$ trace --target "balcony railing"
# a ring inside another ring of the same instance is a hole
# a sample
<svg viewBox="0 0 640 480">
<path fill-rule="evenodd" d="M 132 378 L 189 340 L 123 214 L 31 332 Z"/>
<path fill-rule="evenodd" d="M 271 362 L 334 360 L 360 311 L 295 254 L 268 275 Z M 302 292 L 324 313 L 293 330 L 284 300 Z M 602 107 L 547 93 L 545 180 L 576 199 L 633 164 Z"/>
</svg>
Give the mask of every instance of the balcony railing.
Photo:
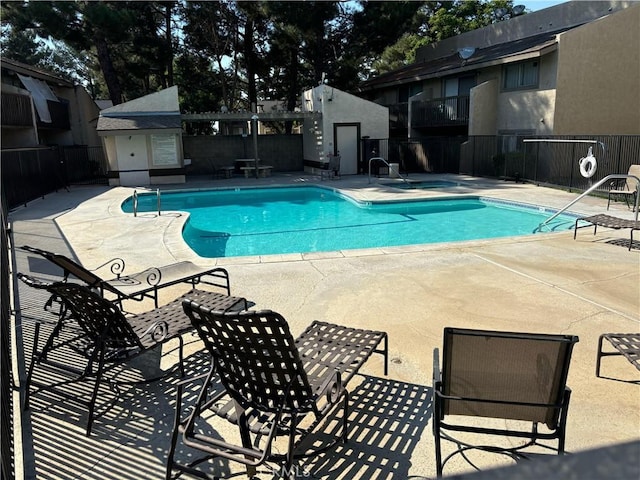
<svg viewBox="0 0 640 480">
<path fill-rule="evenodd" d="M 33 125 L 32 112 L 30 97 L 25 95 L 9 93 L 3 93 L 1 97 L 1 122 L 2 126 L 29 127 Z"/>
<path fill-rule="evenodd" d="M 466 125 L 469 121 L 469 96 L 457 96 L 423 101 L 416 101 L 412 102 L 411 124 L 413 128 L 450 126 L 457 125 Z"/>
<path fill-rule="evenodd" d="M 469 96 L 457 96 L 423 101 L 413 101 L 411 107 L 411 124 L 412 128 L 438 127 L 448 126 L 467 125 L 469 121 Z M 409 122 L 409 113 L 408 102 L 384 105 L 389 108 L 389 116 L 390 130 L 407 129 Z"/>
<path fill-rule="evenodd" d="M 9 93 L 3 93 L 1 97 L 1 122 L 2 126 L 20 127 L 31 127 L 33 123 L 31 100 L 29 96 L 25 95 Z M 67 101 L 53 101 L 47 100 L 47 103 L 51 118 L 51 122 L 43 122 L 37 116 L 37 126 L 40 128 L 50 128 L 64 130 L 70 130 L 70 124 L 69 105 Z"/>
</svg>

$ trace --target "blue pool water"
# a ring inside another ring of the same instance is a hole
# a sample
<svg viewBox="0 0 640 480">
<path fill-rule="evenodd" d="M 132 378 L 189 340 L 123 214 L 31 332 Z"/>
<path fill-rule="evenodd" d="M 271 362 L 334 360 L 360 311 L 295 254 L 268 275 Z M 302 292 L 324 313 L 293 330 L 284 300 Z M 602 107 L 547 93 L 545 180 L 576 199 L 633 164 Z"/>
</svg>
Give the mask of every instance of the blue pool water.
<svg viewBox="0 0 640 480">
<path fill-rule="evenodd" d="M 230 257 L 235 256 L 314 252 L 468 240 L 533 234 L 537 232 L 537 226 L 555 212 L 548 210 L 481 198 L 470 198 L 372 203 L 360 203 L 329 189 L 318 187 L 280 187 L 198 191 L 167 192 L 162 194 L 162 210 L 188 211 L 190 217 L 183 231 L 183 238 L 197 254 L 204 257 Z M 573 225 L 574 217 L 562 214 L 547 225 L 543 231 L 570 229 Z M 144 194 L 139 196 L 138 211 L 157 211 L 156 194 Z M 132 212 L 132 198 L 123 203 L 124 212 Z"/>
</svg>

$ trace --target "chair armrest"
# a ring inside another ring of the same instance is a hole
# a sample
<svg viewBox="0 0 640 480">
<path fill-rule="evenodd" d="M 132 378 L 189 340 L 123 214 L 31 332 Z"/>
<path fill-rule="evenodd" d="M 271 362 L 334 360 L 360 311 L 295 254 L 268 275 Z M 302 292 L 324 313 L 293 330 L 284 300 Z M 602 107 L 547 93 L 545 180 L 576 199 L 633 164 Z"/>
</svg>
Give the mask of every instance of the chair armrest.
<svg viewBox="0 0 640 480">
<path fill-rule="evenodd" d="M 17 274 L 17 278 L 27 285 L 33 288 L 40 289 L 47 289 L 51 284 L 51 283 L 30 275 L 28 275 L 18 272 Z"/>
<path fill-rule="evenodd" d="M 159 343 L 163 342 L 166 339 L 169 329 L 167 322 L 163 320 L 159 320 L 148 327 L 141 336 L 142 337 L 149 336 L 154 342 Z"/>
<path fill-rule="evenodd" d="M 90 270 L 91 272 L 95 272 L 100 270 L 108 266 L 109 271 L 118 278 L 124 273 L 125 267 L 125 262 L 122 258 L 116 257 Z"/>
<path fill-rule="evenodd" d="M 333 375 L 327 377 L 321 386 L 319 390 L 326 398 L 327 402 L 331 405 L 335 405 L 339 400 L 345 390 L 343 383 L 342 385 L 341 375 L 340 371 L 336 370 Z"/>
<path fill-rule="evenodd" d="M 160 269 L 156 267 L 151 267 L 143 271 L 135 274 L 129 277 L 123 277 L 125 278 L 134 279 L 142 284 L 152 287 L 159 285 L 162 278 L 162 273 Z"/>
<path fill-rule="evenodd" d="M 433 369 L 432 384 L 435 389 L 436 384 L 442 383 L 441 382 L 441 373 L 439 365 L 439 349 L 435 348 L 433 352 Z"/>
<path fill-rule="evenodd" d="M 217 267 L 207 271 L 201 275 L 196 283 L 202 283 L 218 287 L 226 291 L 226 295 L 231 295 L 230 281 L 228 271 L 221 267 Z M 207 280 L 208 276 L 211 279 Z"/>
</svg>

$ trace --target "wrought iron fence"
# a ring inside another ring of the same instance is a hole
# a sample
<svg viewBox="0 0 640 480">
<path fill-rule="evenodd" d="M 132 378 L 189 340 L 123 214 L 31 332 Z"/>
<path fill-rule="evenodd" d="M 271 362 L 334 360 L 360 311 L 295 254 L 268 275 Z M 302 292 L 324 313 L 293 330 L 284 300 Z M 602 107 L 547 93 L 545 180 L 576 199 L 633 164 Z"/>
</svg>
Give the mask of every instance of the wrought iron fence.
<svg viewBox="0 0 640 480">
<path fill-rule="evenodd" d="M 11 480 L 15 478 L 15 466 L 13 424 L 13 371 L 11 367 L 12 363 L 10 316 L 10 295 L 9 284 L 10 280 L 9 263 L 9 254 L 7 224 L 7 210 L 4 195 L 1 195 L 0 220 L 0 255 L 1 259 L 0 280 L 1 299 L 0 304 L 0 365 L 3 365 L 0 369 L 0 431 L 1 445 L 0 470 L 2 479 Z"/>
<path fill-rule="evenodd" d="M 573 190 L 585 190 L 590 187 L 593 178 L 601 178 L 609 174 L 626 173 L 631 165 L 640 163 L 640 135 L 584 136 L 564 136 L 542 137 L 506 135 L 502 136 L 430 137 L 410 141 L 391 139 L 362 139 L 361 173 L 368 173 L 368 159 L 379 155 L 391 163 L 399 163 L 401 172 L 408 173 L 424 172 L 465 174 L 476 176 L 510 179 L 556 186 Z M 583 177 L 580 173 L 578 160 L 587 155 L 590 146 L 597 161 L 597 172 L 592 179 Z M 586 139 L 595 143 L 583 143 Z"/>
<path fill-rule="evenodd" d="M 6 198 L 8 208 L 10 209 L 59 189 L 66 188 L 70 185 L 79 183 L 100 184 L 107 183 L 107 166 L 102 147 L 72 146 L 8 149 L 2 149 L 0 161 L 2 191 Z"/>
</svg>

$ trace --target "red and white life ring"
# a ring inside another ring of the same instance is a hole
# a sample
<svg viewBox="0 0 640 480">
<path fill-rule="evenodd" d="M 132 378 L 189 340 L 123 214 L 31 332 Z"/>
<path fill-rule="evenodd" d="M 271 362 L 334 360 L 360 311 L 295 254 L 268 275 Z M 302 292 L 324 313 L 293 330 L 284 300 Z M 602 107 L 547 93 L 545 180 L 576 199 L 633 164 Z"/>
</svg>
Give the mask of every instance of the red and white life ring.
<svg viewBox="0 0 640 480">
<path fill-rule="evenodd" d="M 586 157 L 582 157 L 579 161 L 580 173 L 584 178 L 588 178 L 592 177 L 595 173 L 597 169 L 597 161 L 595 156 L 593 156 L 592 147 L 589 147 L 588 153 Z"/>
</svg>

